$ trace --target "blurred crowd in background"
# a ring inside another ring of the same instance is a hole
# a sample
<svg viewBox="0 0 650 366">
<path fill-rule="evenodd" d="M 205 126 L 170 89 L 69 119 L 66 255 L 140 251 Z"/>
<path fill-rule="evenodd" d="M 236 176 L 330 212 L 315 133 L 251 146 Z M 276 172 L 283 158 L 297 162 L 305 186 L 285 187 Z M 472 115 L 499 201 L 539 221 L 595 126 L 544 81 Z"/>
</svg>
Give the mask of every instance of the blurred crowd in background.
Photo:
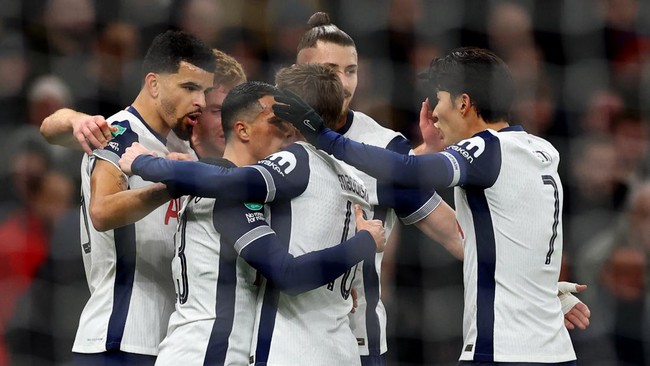
<svg viewBox="0 0 650 366">
<path fill-rule="evenodd" d="M 418 112 L 425 94 L 416 76 L 435 58 L 458 46 L 481 46 L 493 50 L 510 65 L 519 91 L 512 121 L 551 141 L 562 154 L 561 173 L 565 190 L 563 279 L 590 285 L 580 297 L 592 308 L 591 326 L 585 331 L 571 331 L 580 365 L 650 365 L 650 55 L 650 2 L 639 0 L 531 0 L 511 1 L 477 0 L 240 0 L 236 1 L 214 0 L 0 0 L 0 262 L 0 365 L 65 365 L 69 360 L 78 317 L 88 295 L 79 242 L 79 165 L 82 153 L 47 145 L 38 132 L 42 119 L 61 106 L 107 117 L 131 103 L 140 87 L 139 63 L 153 36 L 172 27 L 197 34 L 210 45 L 230 54 L 243 64 L 249 80 L 273 81 L 275 71 L 294 62 L 297 44 L 312 13 L 326 10 L 335 24 L 354 38 L 359 52 L 359 84 L 352 106 L 419 143 Z M 399 228 L 385 258 L 383 297 L 388 308 L 389 358 L 392 365 L 455 365 L 461 348 L 462 298 L 462 264 L 412 227 Z M 440 192 L 452 204 L 451 192 Z"/>
</svg>

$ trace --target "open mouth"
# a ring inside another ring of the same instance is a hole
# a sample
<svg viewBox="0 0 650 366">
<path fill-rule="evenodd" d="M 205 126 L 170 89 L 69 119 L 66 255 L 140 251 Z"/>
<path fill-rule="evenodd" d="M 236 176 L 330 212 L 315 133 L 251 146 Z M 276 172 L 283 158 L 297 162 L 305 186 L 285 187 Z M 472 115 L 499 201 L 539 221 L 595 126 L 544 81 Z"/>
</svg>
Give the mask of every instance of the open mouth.
<svg viewBox="0 0 650 366">
<path fill-rule="evenodd" d="M 188 114 L 186 117 L 189 122 L 189 124 L 193 126 L 197 124 L 198 122 L 198 118 L 201 114 L 201 112 L 195 112 Z"/>
</svg>

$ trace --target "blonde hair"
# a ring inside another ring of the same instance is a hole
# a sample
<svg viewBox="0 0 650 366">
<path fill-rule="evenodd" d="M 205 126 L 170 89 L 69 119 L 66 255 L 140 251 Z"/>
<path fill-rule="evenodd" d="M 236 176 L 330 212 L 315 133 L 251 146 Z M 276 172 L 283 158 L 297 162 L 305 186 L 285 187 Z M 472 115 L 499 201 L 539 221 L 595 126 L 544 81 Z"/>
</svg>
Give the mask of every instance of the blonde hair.
<svg viewBox="0 0 650 366">
<path fill-rule="evenodd" d="M 247 81 L 247 79 L 241 64 L 231 56 L 217 49 L 213 49 L 213 53 L 216 58 L 216 63 L 214 73 L 214 86 L 224 86 L 230 89 L 237 85 L 241 84 Z"/>
</svg>

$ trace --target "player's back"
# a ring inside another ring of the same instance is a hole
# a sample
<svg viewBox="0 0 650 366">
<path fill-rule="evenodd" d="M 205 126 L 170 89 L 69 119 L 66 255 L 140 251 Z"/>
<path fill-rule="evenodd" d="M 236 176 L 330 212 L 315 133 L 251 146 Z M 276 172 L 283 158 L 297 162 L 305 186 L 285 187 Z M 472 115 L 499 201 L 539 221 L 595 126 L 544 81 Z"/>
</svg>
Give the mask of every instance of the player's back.
<svg viewBox="0 0 650 366">
<path fill-rule="evenodd" d="M 356 340 L 349 327 L 348 314 L 352 308 L 351 285 L 355 272 L 353 268 L 345 274 L 329 284 L 296 296 L 289 296 L 275 289 L 272 283 L 267 282 L 259 298 L 256 325 L 256 335 L 253 340 L 254 360 L 255 364 L 282 365 L 293 364 L 326 365 L 353 365 L 359 363 Z M 306 144 L 294 144 L 284 151 L 272 155 L 261 162 L 282 170 L 287 176 L 294 169 L 308 169 L 307 176 L 303 176 L 304 192 L 290 201 L 276 201 L 271 206 L 271 225 L 281 240 L 287 240 L 290 254 L 297 255 L 333 246 L 355 235 L 355 222 L 353 214 L 354 204 L 359 203 L 368 212 L 367 193 L 363 183 L 346 167 L 331 157 Z"/>
<path fill-rule="evenodd" d="M 493 173 L 497 179 L 487 188 L 469 184 L 455 188 L 455 199 L 458 218 L 465 234 L 465 250 L 464 271 L 466 291 L 464 325 L 466 332 L 461 360 L 520 362 L 558 362 L 571 360 L 575 357 L 563 320 L 557 293 L 557 283 L 560 271 L 562 247 L 562 228 L 561 221 L 563 192 L 558 174 L 559 154 L 547 141 L 524 132 L 512 130 L 505 132 L 484 131 L 477 136 L 459 143 L 457 151 L 464 149 L 466 159 L 489 162 L 488 166 L 482 163 L 469 163 L 482 166 L 477 171 L 484 175 Z M 492 155 L 493 159 L 486 159 L 486 155 Z"/>
<path fill-rule="evenodd" d="M 159 207 L 136 223 L 103 232 L 95 230 L 89 217 L 90 187 L 90 176 L 96 160 L 101 158 L 116 165 L 120 155 L 132 142 L 137 141 L 162 156 L 168 153 L 165 140 L 154 134 L 140 119 L 136 111 L 131 108 L 109 118 L 107 122 L 120 127 L 106 149 L 96 151 L 94 156 L 84 157 L 81 169 L 82 182 L 81 233 L 82 252 L 91 295 L 82 313 L 73 351 L 83 353 L 95 353 L 110 350 L 120 350 L 134 353 L 154 355 L 158 353 L 158 346 L 165 334 L 169 316 L 173 310 L 174 291 L 171 277 L 170 264 L 173 254 L 173 237 L 178 221 L 179 200 L 173 200 Z M 135 189 L 152 184 L 135 175 L 128 179 L 129 189 Z"/>
</svg>

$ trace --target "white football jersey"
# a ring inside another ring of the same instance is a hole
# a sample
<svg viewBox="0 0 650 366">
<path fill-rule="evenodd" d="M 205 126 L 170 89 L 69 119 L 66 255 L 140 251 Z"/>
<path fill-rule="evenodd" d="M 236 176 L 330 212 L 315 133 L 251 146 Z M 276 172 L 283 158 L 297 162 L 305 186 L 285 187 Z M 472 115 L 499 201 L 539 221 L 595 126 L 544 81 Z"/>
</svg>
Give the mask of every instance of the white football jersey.
<svg viewBox="0 0 650 366">
<path fill-rule="evenodd" d="M 374 263 L 365 262 L 358 267 L 353 286 L 357 291 L 358 297 L 358 306 L 356 312 L 350 314 L 351 325 L 358 342 L 360 355 L 378 355 L 387 352 L 386 329 L 386 311 L 381 299 L 381 287 L 380 283 L 383 252 L 376 254 Z M 405 154 L 412 153 L 410 142 L 400 133 L 394 131 L 384 127 L 367 115 L 356 111 L 349 111 L 347 124 L 337 132 L 355 141 Z M 348 165 L 363 181 L 367 188 L 370 202 L 374 206 L 374 218 L 381 219 L 384 223 L 387 238 L 389 237 L 397 218 L 395 210 L 382 204 L 382 192 L 375 178 L 353 167 Z M 441 196 L 434 194 L 422 201 L 422 206 L 418 207 L 406 217 L 401 220 L 406 224 L 414 224 L 427 216 L 441 201 Z"/>
<path fill-rule="evenodd" d="M 176 288 L 176 311 L 171 315 L 167 337 L 161 343 L 156 365 L 248 365 L 254 322 L 256 299 L 259 287 L 255 283 L 256 271 L 239 256 L 235 243 L 227 239 L 243 237 L 251 241 L 270 232 L 265 220 L 263 206 L 237 203 L 224 208 L 213 198 L 188 197 L 185 202 L 178 231 L 175 238 L 176 252 L 172 265 L 174 281 Z M 260 223 L 256 229 L 251 229 L 251 223 Z"/>
<path fill-rule="evenodd" d="M 305 143 L 296 143 L 277 153 L 271 155 L 254 166 L 268 177 L 268 185 L 277 189 L 277 196 L 297 197 L 291 200 L 275 200 L 270 207 L 271 215 L 270 222 L 279 239 L 285 242 L 290 253 L 295 256 L 336 245 L 355 234 L 354 204 L 361 204 L 365 211 L 369 212 L 368 193 L 362 181 L 349 169 L 330 156 Z M 266 280 L 259 296 L 255 333 L 253 339 L 251 362 L 255 364 L 276 365 L 355 365 L 360 363 L 355 337 L 350 328 L 348 314 L 352 308 L 351 286 L 355 272 L 353 268 L 329 284 L 296 296 L 291 296 L 279 291 L 271 282 Z"/>
<path fill-rule="evenodd" d="M 110 117 L 107 121 L 118 129 L 113 138 L 104 149 L 95 150 L 94 155 L 84 157 L 81 167 L 82 186 L 81 229 L 81 240 L 84 265 L 91 295 L 82 312 L 73 348 L 74 353 L 96 353 L 108 350 L 118 350 L 139 354 L 154 355 L 158 354 L 158 347 L 166 332 L 169 317 L 174 307 L 174 289 L 169 266 L 174 255 L 173 238 L 178 222 L 180 199 L 175 199 L 161 206 L 136 223 L 103 232 L 96 231 L 91 223 L 89 213 L 90 191 L 90 178 L 96 159 L 103 159 L 115 165 L 115 169 L 119 169 L 118 160 L 126 148 L 136 141 L 162 156 L 169 153 L 165 138 L 152 131 L 142 120 L 137 111 L 132 106 Z M 152 184 L 136 176 L 128 178 L 129 189 L 139 188 Z M 184 151 L 176 151 L 194 154 L 186 143 Z"/>
<path fill-rule="evenodd" d="M 464 344 L 460 360 L 507 362 L 566 362 L 576 358 L 568 332 L 563 323 L 563 316 L 557 294 L 557 283 L 560 271 L 563 245 L 561 216 L 563 197 L 562 185 L 557 171 L 560 158 L 556 149 L 547 141 L 527 133 L 518 125 L 499 131 L 487 130 L 447 148 L 443 153 L 451 161 L 456 173 L 455 201 L 458 220 L 464 232 L 464 274 L 465 296 L 463 327 L 464 331 Z"/>
</svg>

